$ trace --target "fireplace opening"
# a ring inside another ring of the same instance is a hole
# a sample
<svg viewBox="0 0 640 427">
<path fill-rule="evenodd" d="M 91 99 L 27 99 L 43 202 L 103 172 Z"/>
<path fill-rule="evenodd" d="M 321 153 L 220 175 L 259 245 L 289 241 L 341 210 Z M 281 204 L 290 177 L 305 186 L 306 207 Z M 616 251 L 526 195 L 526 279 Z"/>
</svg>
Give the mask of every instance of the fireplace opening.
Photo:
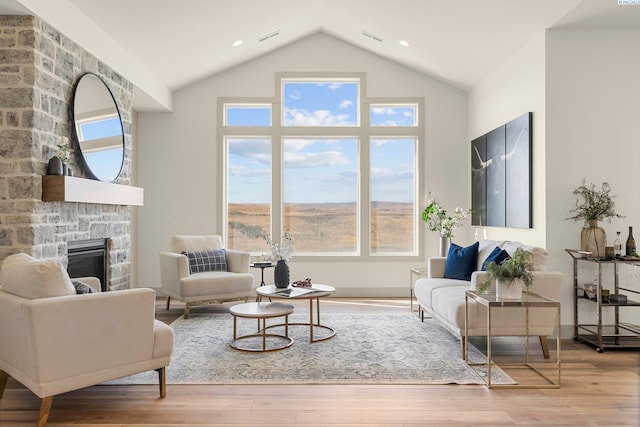
<svg viewBox="0 0 640 427">
<path fill-rule="evenodd" d="M 108 290 L 107 260 L 108 239 L 94 239 L 68 242 L 67 247 L 68 265 L 67 269 L 68 273 L 71 278 L 80 277 L 96 277 L 100 280 L 102 293 Z"/>
</svg>

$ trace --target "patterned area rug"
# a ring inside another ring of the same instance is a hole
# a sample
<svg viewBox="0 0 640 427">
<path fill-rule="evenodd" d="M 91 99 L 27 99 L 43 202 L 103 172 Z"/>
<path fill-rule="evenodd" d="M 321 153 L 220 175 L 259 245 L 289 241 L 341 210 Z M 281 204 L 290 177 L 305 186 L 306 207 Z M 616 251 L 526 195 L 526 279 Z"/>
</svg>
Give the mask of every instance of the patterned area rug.
<svg viewBox="0 0 640 427">
<path fill-rule="evenodd" d="M 336 329 L 336 336 L 327 340 L 309 344 L 309 326 L 290 326 L 289 335 L 295 339 L 293 345 L 285 350 L 263 353 L 248 353 L 230 349 L 229 344 L 232 337 L 233 323 L 231 314 L 202 314 L 194 313 L 186 320 L 181 318 L 171 323 L 175 333 L 175 346 L 171 363 L 167 370 L 167 384 L 439 384 L 482 384 L 480 378 L 461 359 L 460 341 L 432 320 L 421 322 L 415 314 L 322 314 L 322 323 Z M 157 384 L 157 373 L 149 372 L 112 381 L 107 384 Z M 256 333 L 257 321 L 249 319 L 238 319 L 238 334 Z M 514 383 L 512 379 L 498 368 L 493 368 L 492 373 L 494 383 Z M 483 361 L 483 355 L 474 347 L 469 347 L 470 360 Z M 309 319 L 303 313 L 293 313 L 289 322 L 303 322 Z M 327 331 L 316 327 L 316 337 L 322 337 Z M 268 330 L 272 333 L 282 333 L 284 328 L 276 327 Z M 276 324 L 280 319 L 271 319 L 267 324 Z M 247 340 L 242 346 L 252 345 L 251 340 Z M 256 339 L 255 345 L 262 345 Z"/>
</svg>

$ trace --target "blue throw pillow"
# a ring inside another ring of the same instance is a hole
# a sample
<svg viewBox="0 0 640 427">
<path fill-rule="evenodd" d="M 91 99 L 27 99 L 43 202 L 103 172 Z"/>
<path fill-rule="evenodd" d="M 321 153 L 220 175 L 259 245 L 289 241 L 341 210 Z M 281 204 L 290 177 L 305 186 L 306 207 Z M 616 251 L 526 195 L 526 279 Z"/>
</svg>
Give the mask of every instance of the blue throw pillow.
<svg viewBox="0 0 640 427">
<path fill-rule="evenodd" d="M 505 260 L 510 258 L 509 254 L 503 249 L 496 247 L 490 254 L 482 264 L 481 271 L 486 271 L 486 267 L 490 262 L 494 262 L 499 265 Z"/>
<path fill-rule="evenodd" d="M 464 248 L 458 245 L 452 243 L 450 247 L 446 260 L 444 278 L 455 279 L 470 281 L 471 279 L 471 275 L 476 267 L 479 242 L 475 242 L 474 244 Z"/>
</svg>

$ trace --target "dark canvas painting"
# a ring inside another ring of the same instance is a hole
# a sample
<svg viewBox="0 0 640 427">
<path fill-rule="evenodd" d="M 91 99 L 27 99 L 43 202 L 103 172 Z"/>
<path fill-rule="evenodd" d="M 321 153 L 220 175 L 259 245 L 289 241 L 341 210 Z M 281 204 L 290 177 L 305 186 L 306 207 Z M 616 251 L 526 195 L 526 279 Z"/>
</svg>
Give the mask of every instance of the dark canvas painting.
<svg viewBox="0 0 640 427">
<path fill-rule="evenodd" d="M 471 153 L 472 181 L 472 209 L 471 220 L 472 225 L 487 226 L 486 213 L 486 168 L 487 164 L 486 159 L 486 134 L 472 141 Z"/>
<path fill-rule="evenodd" d="M 531 129 L 530 125 L 532 113 L 527 113 L 507 123 L 506 128 L 506 219 L 506 226 L 514 228 L 532 228 L 531 191 Z"/>
<path fill-rule="evenodd" d="M 490 226 L 504 227 L 506 223 L 505 217 L 506 213 L 505 172 L 505 127 L 501 126 L 487 134 L 487 203 L 487 225 Z"/>
<path fill-rule="evenodd" d="M 532 228 L 532 113 L 529 112 L 511 121 L 472 141 L 471 145 L 472 211 L 472 225 L 520 228 Z"/>
</svg>

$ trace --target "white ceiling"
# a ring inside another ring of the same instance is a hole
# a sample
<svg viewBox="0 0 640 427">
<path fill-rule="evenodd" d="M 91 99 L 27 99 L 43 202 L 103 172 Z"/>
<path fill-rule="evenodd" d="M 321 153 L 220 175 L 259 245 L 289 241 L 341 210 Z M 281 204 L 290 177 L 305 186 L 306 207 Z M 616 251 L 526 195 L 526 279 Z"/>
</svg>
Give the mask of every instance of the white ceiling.
<svg viewBox="0 0 640 427">
<path fill-rule="evenodd" d="M 0 14 L 32 13 L 46 20 L 132 81 L 137 89 L 134 101 L 138 110 L 170 108 L 170 93 L 174 90 L 317 32 L 324 32 L 352 44 L 464 89 L 471 88 L 528 41 L 550 27 L 585 28 L 640 28 L 640 6 L 622 6 L 612 0 L 267 0 L 0 0 Z M 259 43 L 258 38 L 276 32 L 276 36 Z M 411 47 L 402 47 L 397 42 L 402 39 L 409 41 Z M 363 35 L 363 30 L 383 40 L 378 41 Z M 233 48 L 231 43 L 239 38 L 245 43 Z"/>
</svg>

